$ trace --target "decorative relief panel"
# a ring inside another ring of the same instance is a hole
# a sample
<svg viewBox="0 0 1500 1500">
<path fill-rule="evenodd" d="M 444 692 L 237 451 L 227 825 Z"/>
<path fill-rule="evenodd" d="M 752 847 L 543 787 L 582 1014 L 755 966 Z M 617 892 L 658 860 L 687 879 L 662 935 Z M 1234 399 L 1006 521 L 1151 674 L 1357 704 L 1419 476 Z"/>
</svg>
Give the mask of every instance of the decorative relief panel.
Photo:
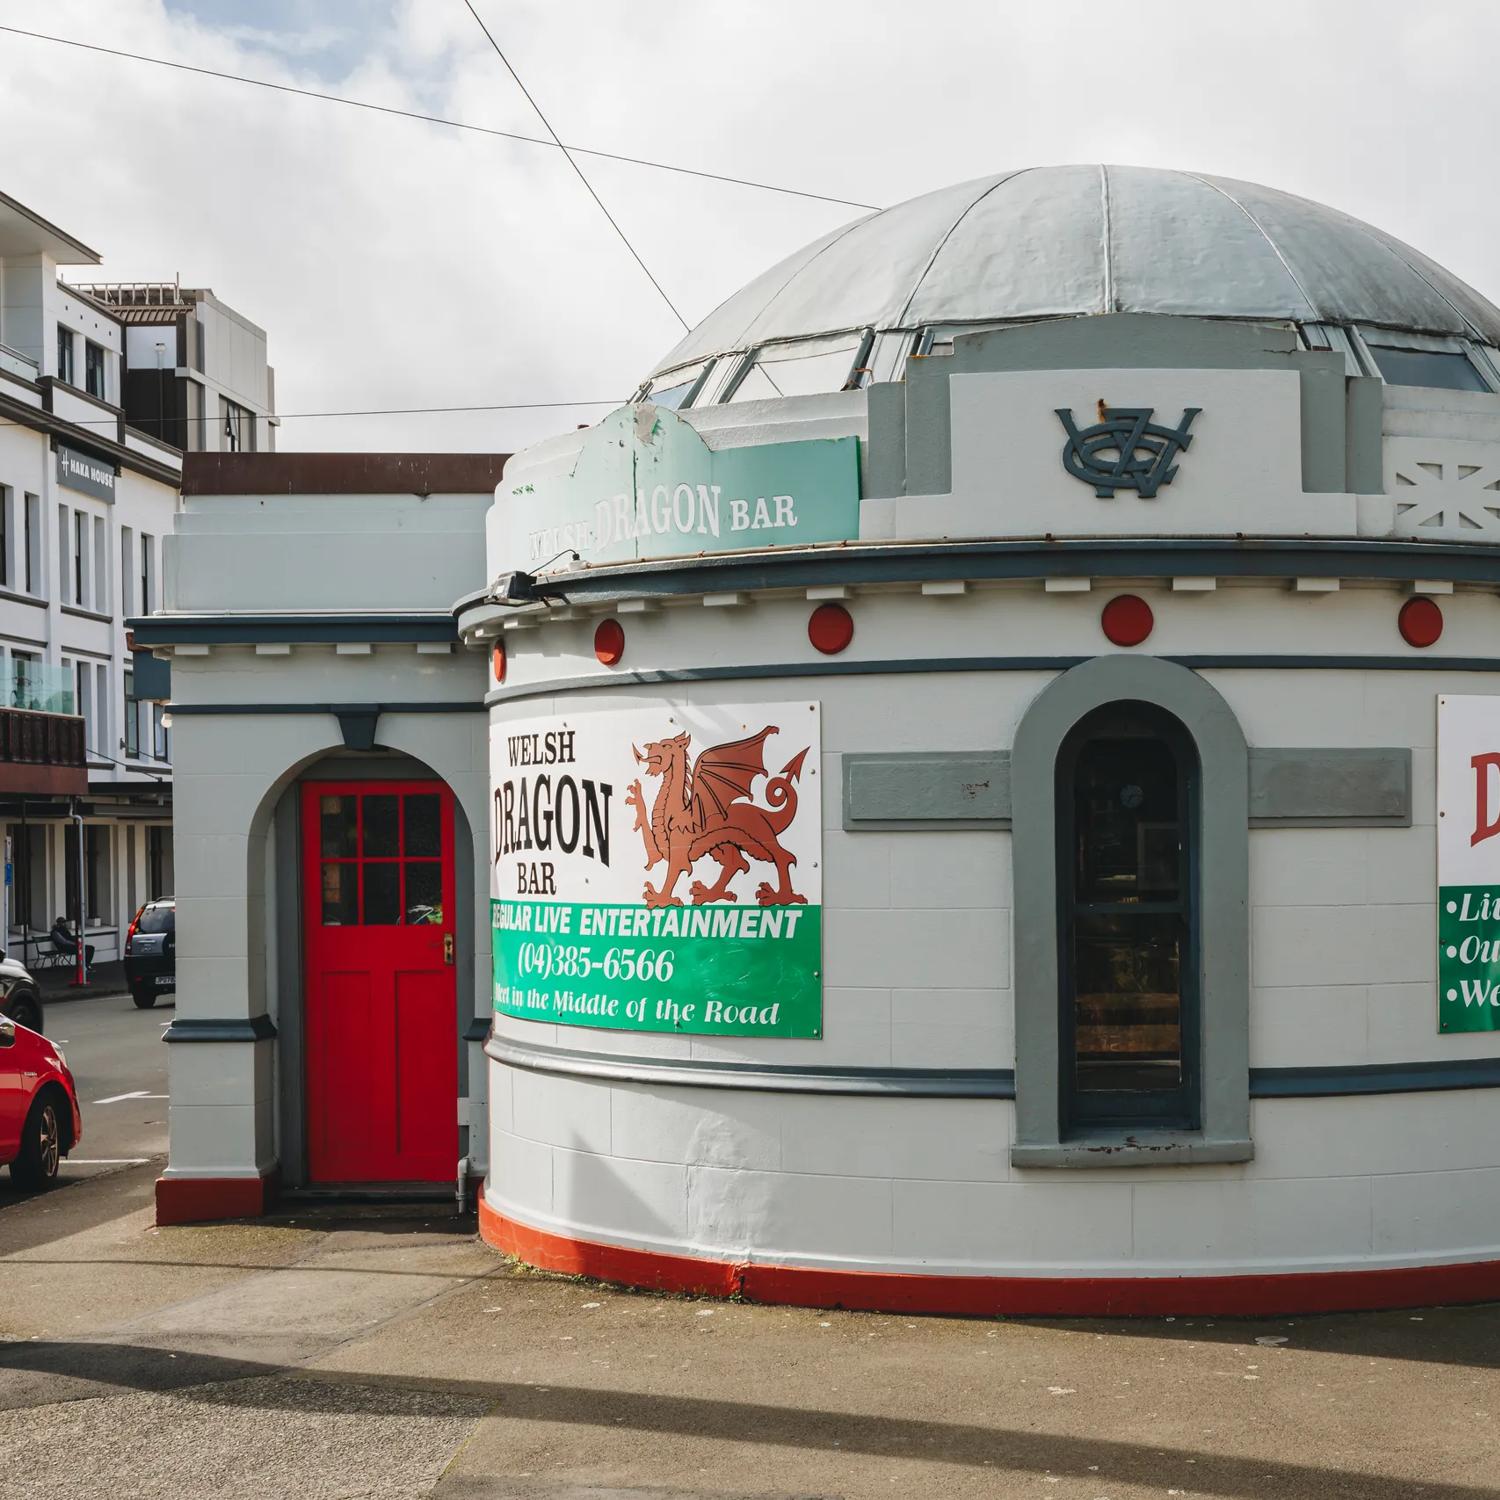
<svg viewBox="0 0 1500 1500">
<path fill-rule="evenodd" d="M 1447 538 L 1500 543 L 1500 444 L 1439 438 L 1393 437 L 1385 440 L 1385 491 L 1394 508 L 1394 535 L 1427 538 Z"/>
</svg>

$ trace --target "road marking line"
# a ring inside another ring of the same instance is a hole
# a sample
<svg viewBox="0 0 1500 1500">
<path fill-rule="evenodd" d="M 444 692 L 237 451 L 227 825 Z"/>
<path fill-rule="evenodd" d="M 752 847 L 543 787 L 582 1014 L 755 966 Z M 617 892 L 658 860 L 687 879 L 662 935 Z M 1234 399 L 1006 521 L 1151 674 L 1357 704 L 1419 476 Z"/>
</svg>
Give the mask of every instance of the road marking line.
<svg viewBox="0 0 1500 1500">
<path fill-rule="evenodd" d="M 131 1100 L 162 1100 L 170 1097 L 166 1094 L 156 1094 L 145 1091 L 135 1091 L 92 1101 L 96 1105 L 101 1105 Z"/>
</svg>

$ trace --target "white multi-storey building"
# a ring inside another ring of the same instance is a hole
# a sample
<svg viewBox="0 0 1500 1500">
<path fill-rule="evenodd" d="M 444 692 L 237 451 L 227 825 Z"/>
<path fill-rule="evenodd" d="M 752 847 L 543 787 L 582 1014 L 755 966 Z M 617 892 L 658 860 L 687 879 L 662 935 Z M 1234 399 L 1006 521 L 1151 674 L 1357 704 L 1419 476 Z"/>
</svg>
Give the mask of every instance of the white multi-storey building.
<svg viewBox="0 0 1500 1500">
<path fill-rule="evenodd" d="M 58 913 L 82 920 L 100 962 L 118 955 L 124 930 L 140 901 L 172 892 L 170 728 L 161 704 L 166 688 L 138 680 L 126 619 L 160 604 L 162 538 L 171 531 L 180 502 L 181 448 L 270 447 L 270 379 L 263 334 L 205 292 L 183 293 L 176 287 L 70 286 L 59 269 L 99 265 L 100 255 L 27 208 L 0 193 L 0 707 L 13 711 L 76 716 L 82 720 L 87 779 L 59 766 L 7 762 L 0 769 L 0 824 L 11 843 L 12 880 L 5 915 L 10 950 L 27 954 Z M 163 420 L 179 410 L 195 422 Z"/>
</svg>

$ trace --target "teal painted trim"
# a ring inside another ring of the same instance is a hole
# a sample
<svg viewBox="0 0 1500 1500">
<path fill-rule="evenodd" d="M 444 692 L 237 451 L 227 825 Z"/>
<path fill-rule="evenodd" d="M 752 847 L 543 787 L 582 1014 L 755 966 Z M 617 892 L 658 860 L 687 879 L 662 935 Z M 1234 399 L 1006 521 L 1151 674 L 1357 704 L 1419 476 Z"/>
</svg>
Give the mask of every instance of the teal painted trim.
<svg viewBox="0 0 1500 1500">
<path fill-rule="evenodd" d="M 474 1017 L 464 1028 L 461 1033 L 462 1040 L 469 1042 L 484 1042 L 489 1036 L 493 1018 L 487 1015 Z"/>
<path fill-rule="evenodd" d="M 1252 1070 L 1252 1098 L 1328 1097 L 1440 1091 L 1483 1088 L 1500 1088 L 1500 1058 L 1492 1058 L 1341 1066 L 1265 1068 Z"/>
<path fill-rule="evenodd" d="M 1015 1030 L 1017 1098 L 1014 1162 L 1019 1165 L 1133 1164 L 1125 1139 L 1140 1132 L 1125 1126 L 1114 1133 L 1115 1153 L 1103 1153 L 1095 1139 L 1083 1146 L 1064 1140 L 1060 1021 L 1057 784 L 1057 759 L 1073 727 L 1096 709 L 1122 702 L 1149 704 L 1173 716 L 1193 742 L 1199 763 L 1197 908 L 1200 932 L 1197 986 L 1201 1008 L 1201 1129 L 1168 1133 L 1142 1160 L 1166 1160 L 1168 1150 L 1185 1159 L 1238 1160 L 1248 1157 L 1249 881 L 1248 748 L 1233 710 L 1213 687 L 1190 671 L 1162 659 L 1117 653 L 1094 658 L 1052 680 L 1027 708 L 1015 732 L 1011 763 Z M 1204 1156 L 1220 1149 L 1242 1155 Z"/>
<path fill-rule="evenodd" d="M 296 702 L 173 704 L 171 710 L 174 716 L 236 716 L 332 714 L 341 718 L 348 716 L 393 714 L 442 714 L 483 712 L 485 705 L 478 700 L 366 703 L 300 703 Z"/>
<path fill-rule="evenodd" d="M 705 593 L 796 588 L 830 584 L 850 586 L 952 580 L 983 581 L 1083 577 L 1098 579 L 1153 579 L 1179 576 L 1282 579 L 1309 576 L 1406 582 L 1419 577 L 1500 587 L 1500 548 L 1462 544 L 1332 539 L 1090 539 L 1081 540 L 866 544 L 605 565 L 567 576 L 560 585 L 568 602 L 608 603 L 627 598 L 688 596 Z"/>
<path fill-rule="evenodd" d="M 262 1014 L 252 1018 L 238 1019 L 211 1019 L 177 1018 L 167 1027 L 162 1039 L 170 1043 L 255 1042 L 273 1039 L 278 1033 L 268 1014 Z"/>
<path fill-rule="evenodd" d="M 487 1018 L 477 1018 L 463 1035 L 469 1041 L 485 1041 L 489 1059 L 530 1071 L 639 1084 L 827 1094 L 855 1094 L 891 1097 L 1014 1099 L 1015 1073 L 1004 1069 L 920 1069 L 799 1066 L 795 1064 L 728 1063 L 694 1058 L 662 1059 L 583 1051 L 526 1042 L 507 1035 L 491 1035 Z M 1377 1093 L 1425 1092 L 1500 1087 L 1500 1059 L 1320 1067 L 1253 1069 L 1250 1074 L 1251 1098 L 1352 1097 Z M 1241 1160 L 1246 1142 L 1210 1142 L 1236 1154 L 1215 1157 L 1219 1160 Z M 1062 1143 L 1072 1153 L 1087 1152 L 1087 1142 Z M 1081 1164 L 1099 1165 L 1098 1152 Z M 1202 1149 L 1194 1159 L 1205 1160 Z"/>
<path fill-rule="evenodd" d="M 1384 494 L 1383 441 L 1384 381 L 1376 377 L 1356 376 L 1347 380 L 1346 457 L 1346 481 L 1349 491 L 1356 494 Z"/>
<path fill-rule="evenodd" d="M 387 614 L 195 616 L 191 615 L 138 617 L 125 622 L 139 647 L 160 647 L 178 644 L 316 644 L 350 642 L 386 643 L 449 642 L 457 640 L 457 628 L 452 613 L 426 612 L 395 616 Z"/>
<path fill-rule="evenodd" d="M 1006 828 L 1011 821 L 1010 754 L 1004 751 L 847 753 L 842 756 L 843 826 L 846 831 L 936 827 Z"/>
<path fill-rule="evenodd" d="M 1094 658 L 1084 657 L 1038 657 L 913 658 L 906 660 L 851 661 L 806 661 L 629 672 L 603 672 L 596 676 L 549 679 L 544 682 L 492 689 L 484 698 L 484 707 L 567 693 L 704 681 L 732 681 L 834 676 L 923 675 L 957 672 L 1066 671 Z M 1196 671 L 1237 669 L 1495 672 L 1500 672 L 1500 657 L 1445 657 L 1414 653 L 1411 657 L 1311 656 L 1277 655 L 1142 657 L 1138 659 L 1166 661 Z M 254 706 L 222 711 L 255 712 Z"/>
<path fill-rule="evenodd" d="M 523 1042 L 509 1036 L 491 1034 L 484 1053 L 493 1060 L 531 1071 L 635 1083 L 801 1093 L 1004 1099 L 1014 1098 L 1014 1074 L 1009 1070 L 963 1070 L 872 1068 L 726 1062 L 688 1058 L 656 1059 L 579 1051 Z"/>
</svg>

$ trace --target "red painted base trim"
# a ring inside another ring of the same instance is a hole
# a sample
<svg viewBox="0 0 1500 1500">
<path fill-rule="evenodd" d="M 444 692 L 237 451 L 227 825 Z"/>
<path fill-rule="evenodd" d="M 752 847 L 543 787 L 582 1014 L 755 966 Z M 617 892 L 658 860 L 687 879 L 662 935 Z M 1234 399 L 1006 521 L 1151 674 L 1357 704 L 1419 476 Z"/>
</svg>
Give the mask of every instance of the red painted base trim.
<svg viewBox="0 0 1500 1500">
<path fill-rule="evenodd" d="M 162 1177 L 157 1180 L 155 1196 L 156 1224 L 162 1226 L 231 1219 L 256 1218 L 268 1212 L 277 1197 L 278 1175 L 274 1170 L 259 1177 L 207 1178 Z"/>
<path fill-rule="evenodd" d="M 882 1312 L 988 1316 L 1150 1316 L 1177 1315 L 1260 1316 L 1372 1310 L 1500 1300 L 1500 1261 L 1351 1271 L 1222 1276 L 1069 1278 L 960 1276 L 851 1271 L 719 1261 L 633 1249 L 567 1237 L 523 1225 L 500 1214 L 480 1196 L 479 1233 L 489 1245 L 539 1268 L 668 1293 L 732 1296 L 760 1303 Z"/>
</svg>

